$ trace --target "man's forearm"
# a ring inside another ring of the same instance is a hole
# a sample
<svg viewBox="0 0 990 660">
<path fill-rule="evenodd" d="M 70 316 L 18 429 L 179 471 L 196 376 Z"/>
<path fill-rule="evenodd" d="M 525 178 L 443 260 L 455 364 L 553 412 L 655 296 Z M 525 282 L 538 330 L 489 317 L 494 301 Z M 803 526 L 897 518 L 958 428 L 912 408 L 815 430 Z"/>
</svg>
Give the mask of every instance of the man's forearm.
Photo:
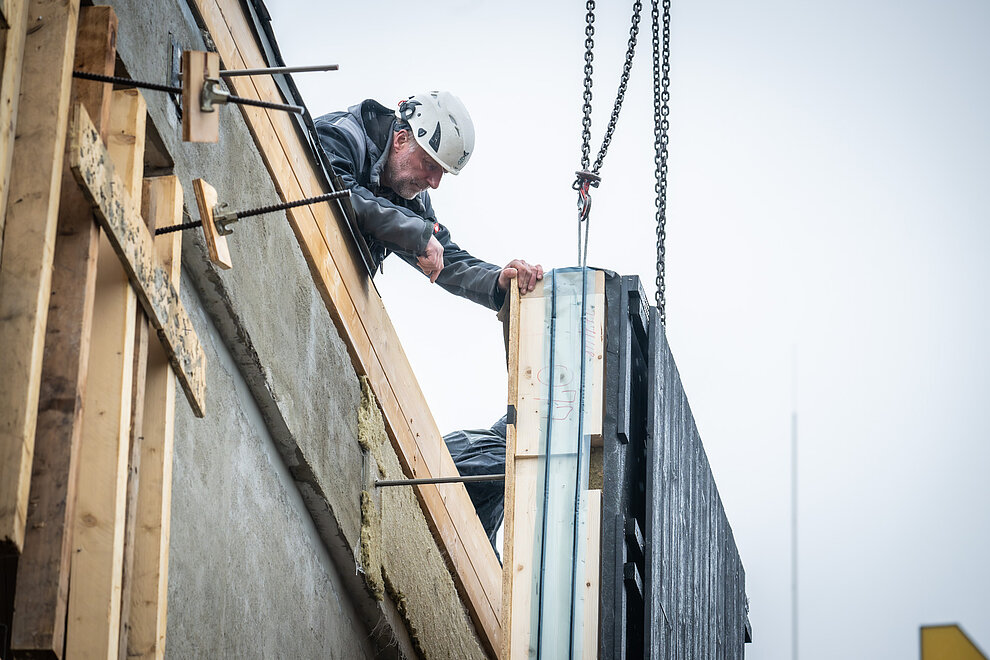
<svg viewBox="0 0 990 660">
<path fill-rule="evenodd" d="M 423 254 L 432 232 L 432 224 L 410 211 L 393 206 L 389 201 L 376 195 L 366 188 L 355 184 L 347 186 L 352 192 L 351 203 L 354 208 L 359 227 L 391 250 L 416 255 Z"/>
</svg>

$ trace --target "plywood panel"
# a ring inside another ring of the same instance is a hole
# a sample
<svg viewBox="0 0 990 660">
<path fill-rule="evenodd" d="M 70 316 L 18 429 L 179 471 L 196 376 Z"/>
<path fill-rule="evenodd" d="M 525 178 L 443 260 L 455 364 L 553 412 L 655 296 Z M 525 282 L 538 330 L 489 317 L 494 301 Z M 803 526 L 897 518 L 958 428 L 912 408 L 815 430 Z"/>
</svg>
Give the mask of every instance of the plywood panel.
<svg viewBox="0 0 990 660">
<path fill-rule="evenodd" d="M 12 649 L 39 657 L 61 657 L 64 641 L 78 449 L 81 432 L 81 404 L 84 396 L 92 325 L 99 232 L 88 203 L 80 191 L 68 167 L 64 165 L 52 285 L 45 344 L 27 526 L 23 552 L 18 569 Z M 75 62 L 75 68 L 111 75 L 114 69 L 117 22 L 113 9 L 105 7 L 84 7 L 80 13 Z M 109 122 L 111 85 L 73 79 L 72 98 L 92 111 L 96 124 L 105 128 Z"/>
<path fill-rule="evenodd" d="M 18 137 L 14 142 L 8 204 L 0 265 L 0 354 L 5 360 L 4 378 L 0 379 L 0 545 L 22 549 L 39 397 L 43 342 L 47 320 L 57 218 L 79 2 L 50 0 L 31 0 L 30 15 L 36 17 L 26 38 L 23 60 L 20 107 L 32 109 L 18 114 Z"/>
</svg>

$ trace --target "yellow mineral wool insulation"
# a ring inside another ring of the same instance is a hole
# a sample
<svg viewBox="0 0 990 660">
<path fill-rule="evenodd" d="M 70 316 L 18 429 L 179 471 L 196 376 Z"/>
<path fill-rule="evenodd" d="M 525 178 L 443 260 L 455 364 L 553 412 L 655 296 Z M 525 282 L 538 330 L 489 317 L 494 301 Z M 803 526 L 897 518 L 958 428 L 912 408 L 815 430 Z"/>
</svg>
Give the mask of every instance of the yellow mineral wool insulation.
<svg viewBox="0 0 990 660">
<path fill-rule="evenodd" d="M 399 486 L 374 489 L 374 479 L 405 479 L 398 459 L 387 438 L 383 419 L 367 379 L 362 378 L 362 397 L 358 417 L 358 440 L 375 461 L 362 496 L 361 563 L 369 589 L 378 597 L 382 588 L 396 604 L 418 653 L 424 658 L 478 660 L 486 658 L 466 609 L 460 599 L 446 564 L 427 524 L 412 486 Z"/>
<path fill-rule="evenodd" d="M 603 463 L 603 448 L 592 446 L 590 449 L 589 472 L 589 490 L 599 490 L 603 489 L 604 470 Z"/>
<path fill-rule="evenodd" d="M 366 490 L 361 492 L 361 511 L 362 521 L 360 537 L 360 560 L 365 580 L 376 600 L 382 601 L 384 595 L 384 583 L 382 574 L 381 555 L 381 518 L 378 506 L 370 492 Z"/>
</svg>

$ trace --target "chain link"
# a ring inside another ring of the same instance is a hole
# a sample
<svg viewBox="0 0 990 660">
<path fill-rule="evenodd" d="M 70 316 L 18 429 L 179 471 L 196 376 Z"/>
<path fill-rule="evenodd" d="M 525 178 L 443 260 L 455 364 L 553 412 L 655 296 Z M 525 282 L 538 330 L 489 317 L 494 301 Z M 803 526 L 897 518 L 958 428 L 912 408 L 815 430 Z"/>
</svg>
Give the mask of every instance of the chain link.
<svg viewBox="0 0 990 660">
<path fill-rule="evenodd" d="M 589 169 L 590 163 L 591 118 L 594 34 L 594 20 L 595 0 L 587 0 L 585 52 L 582 134 L 581 163 L 582 170 L 598 174 L 601 168 L 612 138 L 623 103 L 630 75 L 637 43 L 642 5 L 641 0 L 634 1 L 629 37 L 621 76 L 611 115 L 593 167 Z M 579 189 L 580 180 L 575 182 L 574 188 Z M 598 186 L 596 181 L 593 185 Z"/>
<path fill-rule="evenodd" d="M 656 200 L 656 241 L 657 253 L 656 270 L 656 305 L 659 311 L 661 324 L 665 326 L 665 237 L 667 172 L 669 113 L 669 78 L 670 0 L 663 0 L 662 63 L 659 30 L 660 21 L 658 0 L 652 0 L 652 10 L 654 114 L 655 154 L 656 180 L 655 186 Z"/>
<path fill-rule="evenodd" d="M 586 4 L 585 55 L 582 130 L 581 165 L 582 170 L 588 170 L 590 159 L 591 124 L 592 96 L 593 55 L 594 41 L 595 0 L 587 0 Z"/>
<path fill-rule="evenodd" d="M 598 174 L 610 144 L 622 106 L 627 87 L 637 43 L 642 5 L 641 0 L 636 0 L 634 4 L 629 37 L 623 67 L 613 108 L 600 149 L 592 169 L 594 173 Z"/>
</svg>

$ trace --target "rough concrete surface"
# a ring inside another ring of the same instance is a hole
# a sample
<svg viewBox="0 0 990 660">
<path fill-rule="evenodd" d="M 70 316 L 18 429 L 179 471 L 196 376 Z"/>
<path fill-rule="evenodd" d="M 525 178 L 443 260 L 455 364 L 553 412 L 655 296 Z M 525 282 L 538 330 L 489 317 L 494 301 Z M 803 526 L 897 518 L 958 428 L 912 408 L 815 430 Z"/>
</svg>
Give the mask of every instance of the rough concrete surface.
<svg viewBox="0 0 990 660">
<path fill-rule="evenodd" d="M 342 580 L 328 554 L 263 423 L 252 395 L 187 285 L 181 295 L 193 319 L 208 358 L 209 417 L 200 421 L 181 401 L 176 416 L 169 582 L 169 611 L 166 651 L 169 658 L 375 658 L 365 624 L 357 615 Z"/>
<path fill-rule="evenodd" d="M 378 548 L 368 551 L 368 557 L 380 556 L 386 592 L 396 603 L 405 621 L 417 651 L 422 658 L 455 659 L 485 658 L 469 616 L 459 598 L 452 578 L 421 512 L 419 503 L 411 487 L 400 486 L 377 489 L 378 515 L 368 516 L 362 534 L 368 536 L 368 544 Z M 359 416 L 359 434 L 362 446 L 367 447 L 374 459 L 379 475 L 369 475 L 369 488 L 373 488 L 373 479 L 400 479 L 404 477 L 399 461 L 388 440 L 382 416 L 367 380 L 363 379 L 363 389 Z M 365 566 L 366 575 L 372 575 L 375 569 Z"/>
</svg>

